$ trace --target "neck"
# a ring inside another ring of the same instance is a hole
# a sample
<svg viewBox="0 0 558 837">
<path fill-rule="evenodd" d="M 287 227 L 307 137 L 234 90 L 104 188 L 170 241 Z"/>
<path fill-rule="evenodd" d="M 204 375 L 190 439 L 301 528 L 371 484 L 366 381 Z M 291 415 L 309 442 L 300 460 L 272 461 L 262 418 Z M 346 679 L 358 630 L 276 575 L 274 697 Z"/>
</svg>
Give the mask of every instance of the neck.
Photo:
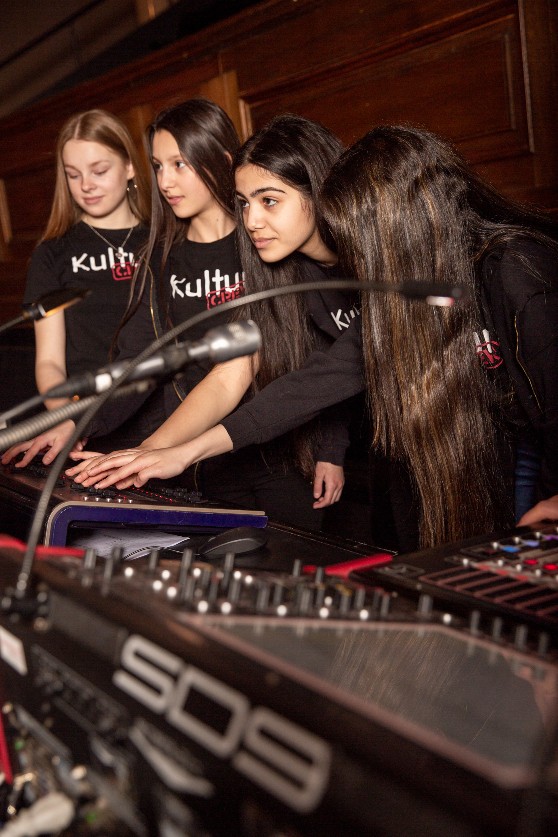
<svg viewBox="0 0 558 837">
<path fill-rule="evenodd" d="M 313 246 L 307 248 L 304 252 L 305 255 L 325 267 L 332 267 L 336 265 L 338 260 L 337 255 L 324 244 L 320 238 L 319 242 L 315 242 Z"/>
<path fill-rule="evenodd" d="M 109 215 L 101 217 L 92 217 L 86 213 L 82 213 L 81 220 L 93 227 L 101 229 L 122 229 L 134 226 L 138 223 L 138 220 L 132 211 L 127 201 L 124 206 L 120 207 Z"/>
<path fill-rule="evenodd" d="M 210 214 L 196 216 L 189 221 L 186 237 L 189 240 L 200 243 L 210 243 L 221 239 L 228 235 L 234 230 L 236 225 L 234 219 L 221 209 Z"/>
</svg>

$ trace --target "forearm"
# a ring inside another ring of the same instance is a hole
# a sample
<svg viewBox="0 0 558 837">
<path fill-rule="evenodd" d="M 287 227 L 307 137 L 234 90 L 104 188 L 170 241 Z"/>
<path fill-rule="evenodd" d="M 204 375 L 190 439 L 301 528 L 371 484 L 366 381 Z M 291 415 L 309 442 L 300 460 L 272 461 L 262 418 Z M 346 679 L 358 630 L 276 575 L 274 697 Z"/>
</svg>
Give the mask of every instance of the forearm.
<svg viewBox="0 0 558 837">
<path fill-rule="evenodd" d="M 218 424 L 194 439 L 176 447 L 176 451 L 184 469 L 197 462 L 225 453 L 232 451 L 233 444 L 231 439 L 223 425 Z"/>
<path fill-rule="evenodd" d="M 66 369 L 52 361 L 41 361 L 37 360 L 35 367 L 35 375 L 38 392 L 42 394 L 47 392 L 54 387 L 66 381 Z M 62 406 L 70 401 L 68 398 L 60 398 L 56 399 L 49 399 L 44 402 L 47 409 L 52 410 Z"/>
<path fill-rule="evenodd" d="M 165 448 L 182 444 L 194 439 L 216 425 L 236 407 L 245 393 L 252 378 L 252 369 L 249 357 L 239 359 L 215 366 L 201 382 L 196 386 L 168 419 L 149 437 L 143 442 L 142 447 L 149 449 Z"/>
</svg>

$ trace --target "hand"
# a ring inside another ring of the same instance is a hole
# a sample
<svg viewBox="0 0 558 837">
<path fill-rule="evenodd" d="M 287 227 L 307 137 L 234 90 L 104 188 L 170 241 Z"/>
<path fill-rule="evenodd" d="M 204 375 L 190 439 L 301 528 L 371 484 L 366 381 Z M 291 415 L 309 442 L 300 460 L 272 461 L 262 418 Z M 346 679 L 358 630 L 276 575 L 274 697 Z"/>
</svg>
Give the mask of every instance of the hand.
<svg viewBox="0 0 558 837">
<path fill-rule="evenodd" d="M 68 420 L 31 439 L 13 446 L 2 455 L 1 463 L 5 465 L 12 461 L 19 453 L 26 452 L 20 461 L 16 463 L 15 468 L 22 468 L 28 465 L 34 457 L 44 452 L 42 459 L 43 464 L 50 465 L 67 443 L 75 429 L 75 424 L 72 420 Z M 74 444 L 73 451 L 81 451 L 88 439 L 82 439 Z"/>
<path fill-rule="evenodd" d="M 69 457 L 74 460 L 80 460 L 78 464 L 65 470 L 65 474 L 76 482 L 86 486 L 94 484 L 104 474 L 111 472 L 114 468 L 115 458 L 125 455 L 133 456 L 143 452 L 144 448 L 137 448 L 117 450 L 110 453 L 103 453 L 88 451 L 72 452 Z M 90 476 L 94 472 L 95 476 Z"/>
<path fill-rule="evenodd" d="M 178 453 L 186 445 L 150 451 L 139 449 L 132 449 L 114 452 L 100 458 L 87 461 L 86 469 L 81 472 L 79 480 L 84 486 L 95 485 L 99 490 L 114 485 L 120 490 L 132 487 L 141 487 L 151 478 L 168 479 L 181 473 L 192 462 L 184 460 Z M 70 469 L 67 473 L 71 476 L 70 472 L 76 469 Z"/>
<path fill-rule="evenodd" d="M 531 525 L 546 520 L 558 520 L 558 494 L 540 502 L 522 516 L 517 525 L 522 526 Z"/>
<path fill-rule="evenodd" d="M 342 466 L 338 466 L 327 462 L 317 462 L 315 469 L 313 492 L 314 499 L 313 508 L 317 509 L 326 507 L 336 502 L 338 502 L 341 496 L 344 484 L 344 471 Z"/>
</svg>

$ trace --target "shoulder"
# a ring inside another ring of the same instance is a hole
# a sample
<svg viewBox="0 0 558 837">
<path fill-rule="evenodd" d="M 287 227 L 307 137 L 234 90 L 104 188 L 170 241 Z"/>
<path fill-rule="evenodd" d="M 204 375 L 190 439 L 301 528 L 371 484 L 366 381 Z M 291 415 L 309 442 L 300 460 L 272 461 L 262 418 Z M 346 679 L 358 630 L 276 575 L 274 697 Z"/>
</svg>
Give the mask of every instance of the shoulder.
<svg viewBox="0 0 558 837">
<path fill-rule="evenodd" d="M 484 257 L 481 265 L 482 281 L 489 294 L 500 292 L 513 299 L 517 307 L 522 305 L 535 295 L 558 292 L 558 244 L 546 242 L 525 236 L 522 236 L 491 249 Z"/>
<path fill-rule="evenodd" d="M 202 243 L 184 239 L 174 244 L 169 254 L 169 261 L 174 267 L 184 264 L 188 266 L 202 267 L 205 265 L 209 267 L 213 265 L 229 267 L 233 266 L 236 270 L 240 269 L 240 258 L 238 252 L 235 232 L 213 242 Z"/>
</svg>

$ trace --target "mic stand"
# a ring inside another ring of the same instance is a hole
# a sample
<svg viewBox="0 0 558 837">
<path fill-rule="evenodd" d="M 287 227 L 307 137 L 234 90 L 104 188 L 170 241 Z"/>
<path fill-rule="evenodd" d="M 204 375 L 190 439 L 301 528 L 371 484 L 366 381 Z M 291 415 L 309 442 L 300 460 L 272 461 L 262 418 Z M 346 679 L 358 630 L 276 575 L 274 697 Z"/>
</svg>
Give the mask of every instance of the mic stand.
<svg viewBox="0 0 558 837">
<path fill-rule="evenodd" d="M 306 282 L 299 285 L 268 289 L 243 296 L 202 312 L 179 324 L 156 340 L 133 360 L 120 377 L 88 408 L 65 447 L 59 453 L 48 476 L 35 513 L 28 537 L 27 547 L 13 597 L 4 596 L 2 606 L 11 611 L 18 611 L 17 601 L 28 602 L 28 591 L 34 562 L 34 558 L 49 500 L 67 456 L 95 414 L 113 394 L 116 389 L 124 384 L 137 365 L 190 328 L 220 313 L 258 301 L 289 294 L 332 289 L 396 293 L 413 298 L 420 298 L 434 305 L 451 305 L 465 297 L 465 291 L 460 286 L 442 285 L 436 286 L 413 282 L 390 285 L 383 283 L 341 279 L 337 280 Z"/>
<path fill-rule="evenodd" d="M 32 438 L 65 421 L 81 415 L 98 401 L 99 395 L 92 395 L 77 401 L 72 401 L 60 407 L 30 418 L 14 426 L 0 430 L 0 450 L 5 450 L 14 445 Z M 136 392 L 142 392 L 154 382 L 150 380 L 133 382 L 117 391 L 116 397 L 124 397 Z"/>
</svg>

